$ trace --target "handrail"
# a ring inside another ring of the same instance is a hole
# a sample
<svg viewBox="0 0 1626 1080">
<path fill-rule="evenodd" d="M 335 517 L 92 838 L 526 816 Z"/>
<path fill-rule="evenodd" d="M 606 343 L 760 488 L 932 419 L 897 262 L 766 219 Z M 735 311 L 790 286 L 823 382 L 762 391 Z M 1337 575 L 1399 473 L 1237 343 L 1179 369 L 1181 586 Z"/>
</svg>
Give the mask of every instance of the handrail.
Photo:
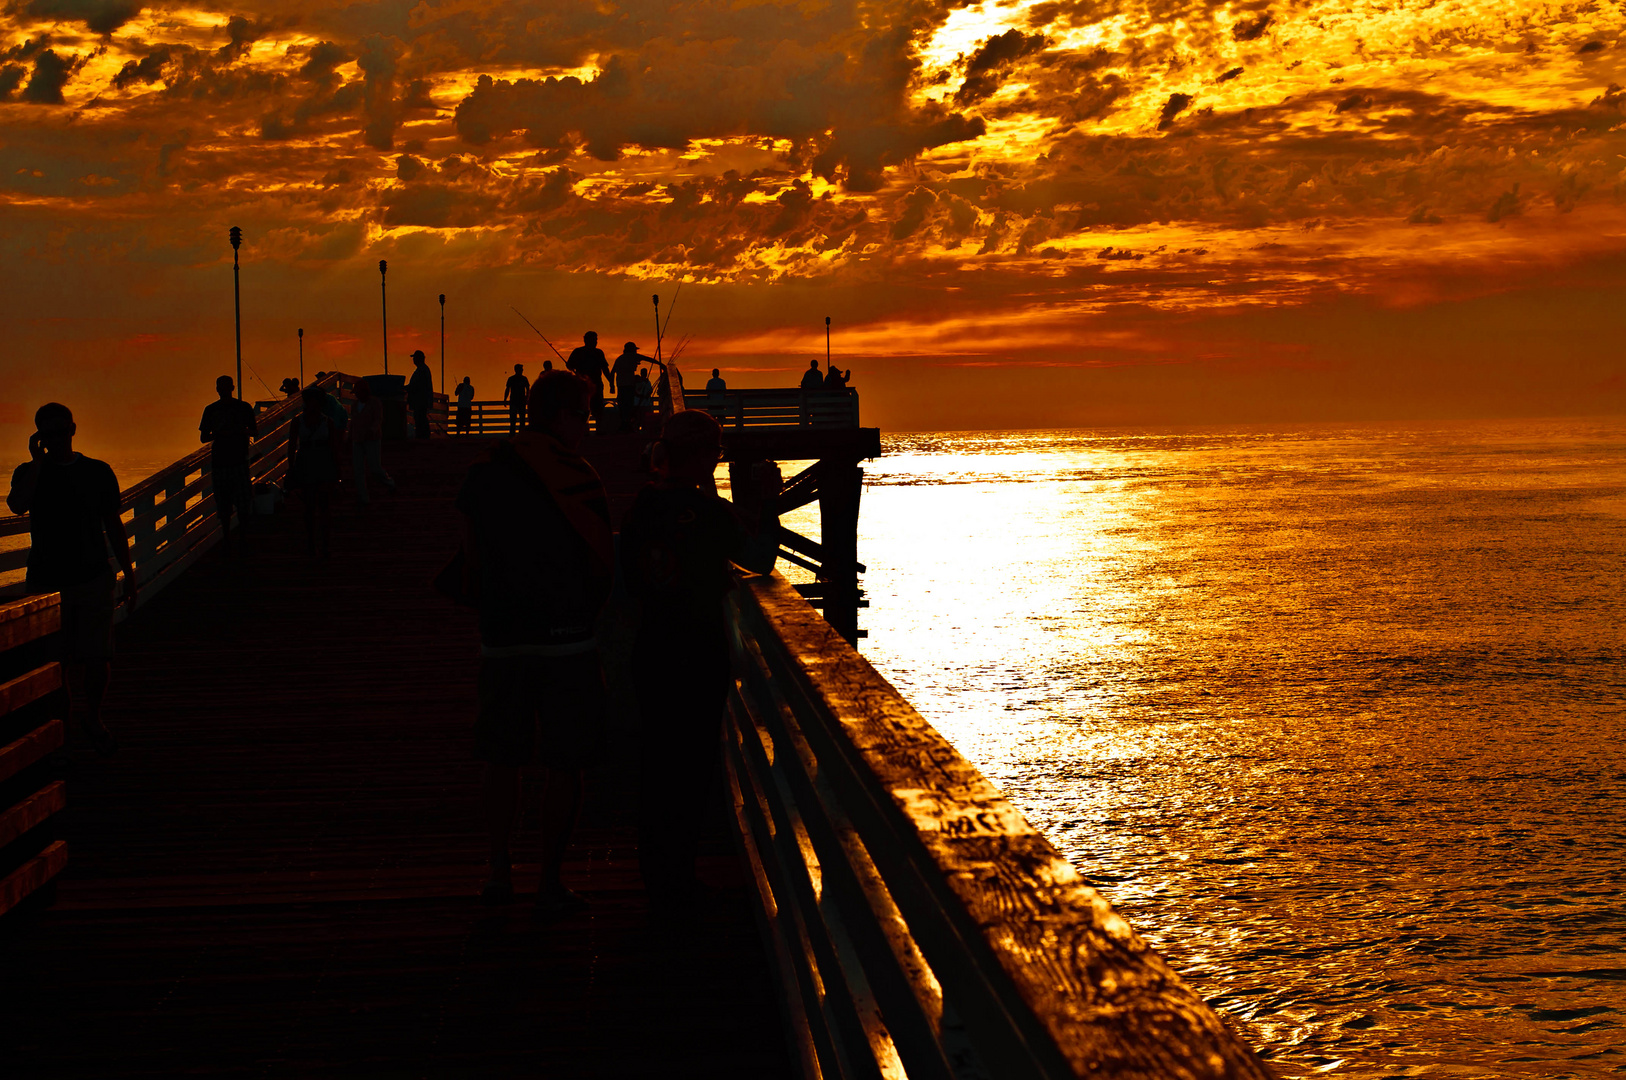
<svg viewBox="0 0 1626 1080">
<path fill-rule="evenodd" d="M 1271 1075 L 1261 1061 L 995 788 L 940 735 L 779 576 L 742 578 L 730 602 L 736 670 L 743 674 L 730 701 L 725 756 L 744 854 L 754 877 L 797 1048 L 808 1075 L 1017 1080 L 1104 1077 L 1263 1080 Z"/>
<path fill-rule="evenodd" d="M 121 492 L 120 504 L 131 546 L 132 561 L 141 589 L 138 606 L 150 600 L 219 539 L 218 519 L 215 510 L 210 446 L 194 449 L 169 466 Z M 250 446 L 250 484 L 279 479 L 286 471 L 289 422 L 301 404 L 296 396 L 271 404 L 256 419 L 261 433 Z M 27 515 L 0 517 L 0 538 L 30 532 Z M 26 563 L 27 545 L 0 553 L 0 572 L 18 569 Z M 354 377 L 334 372 L 316 384 L 342 397 L 345 386 L 354 384 Z M 21 584 L 0 588 L 0 601 L 23 594 Z M 120 604 L 115 617 L 122 620 L 129 614 L 128 606 Z"/>
</svg>

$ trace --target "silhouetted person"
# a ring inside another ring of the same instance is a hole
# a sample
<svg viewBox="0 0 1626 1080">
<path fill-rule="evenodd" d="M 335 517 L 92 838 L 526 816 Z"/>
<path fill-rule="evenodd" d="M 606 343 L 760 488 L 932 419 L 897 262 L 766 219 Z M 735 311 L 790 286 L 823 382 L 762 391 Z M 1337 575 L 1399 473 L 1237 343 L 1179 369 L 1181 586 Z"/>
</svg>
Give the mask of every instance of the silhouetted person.
<svg viewBox="0 0 1626 1080">
<path fill-rule="evenodd" d="M 551 372 L 553 369 L 552 361 L 544 358 L 543 365 L 543 373 Z"/>
<path fill-rule="evenodd" d="M 640 431 L 646 429 L 650 417 L 653 412 L 653 394 L 654 388 L 648 377 L 648 369 L 639 369 L 633 380 L 632 410 L 636 425 Z"/>
<path fill-rule="evenodd" d="M 286 377 L 279 385 L 279 391 L 283 393 L 288 397 L 294 396 L 300 393 L 301 387 L 297 378 L 291 377 Z"/>
<path fill-rule="evenodd" d="M 708 394 L 718 394 L 723 393 L 727 389 L 725 380 L 720 377 L 720 370 L 717 368 L 712 368 L 711 377 L 706 384 L 705 388 Z"/>
<path fill-rule="evenodd" d="M 611 386 L 615 390 L 620 431 L 631 431 L 640 421 L 635 405 L 636 391 L 636 373 L 640 364 L 649 362 L 648 358 L 641 356 L 635 343 L 630 341 L 625 343 L 623 351 L 617 358 L 611 371 Z"/>
<path fill-rule="evenodd" d="M 531 427 L 513 439 L 497 443 L 488 459 L 471 466 L 456 503 L 464 518 L 465 591 L 478 608 L 481 640 L 476 752 L 486 763 L 486 805 L 491 833 L 490 874 L 481 894 L 488 904 L 507 903 L 513 896 L 510 847 L 524 767 L 539 766 L 545 771 L 542 799 L 543 848 L 538 910 L 552 915 L 584 903 L 562 884 L 559 870 L 583 798 L 583 771 L 603 754 L 605 695 L 594 626 L 612 583 L 613 549 L 607 498 L 597 473 L 575 452 L 588 432 L 592 388 L 573 373 L 555 371 L 540 377 L 531 393 Z"/>
<path fill-rule="evenodd" d="M 847 380 L 851 375 L 850 369 L 844 373 L 832 364 L 828 368 L 823 381 L 823 391 L 830 393 L 845 393 L 847 388 Z"/>
<path fill-rule="evenodd" d="M 594 428 L 602 431 L 605 408 L 604 380 L 608 379 L 612 393 L 615 387 L 615 374 L 611 369 L 602 350 L 597 346 L 598 336 L 595 331 L 588 331 L 583 336 L 584 345 L 573 350 L 566 362 L 567 368 L 585 380 L 593 387 L 592 406 Z"/>
<path fill-rule="evenodd" d="M 510 414 L 510 435 L 514 434 L 525 427 L 527 401 L 530 391 L 530 381 L 523 375 L 523 364 L 514 364 L 514 373 L 506 382 L 503 400 L 508 403 Z"/>
<path fill-rule="evenodd" d="M 349 427 L 354 485 L 358 503 L 365 507 L 370 501 L 366 483 L 371 476 L 380 479 L 387 491 L 394 492 L 396 484 L 382 465 L 381 455 L 384 408 L 382 400 L 372 393 L 369 381 L 365 378 L 359 378 L 355 387 L 356 400 L 353 419 Z"/>
<path fill-rule="evenodd" d="M 809 370 L 805 372 L 801 380 L 800 387 L 803 391 L 819 391 L 823 389 L 824 379 L 820 372 L 816 359 L 811 361 Z"/>
<path fill-rule="evenodd" d="M 341 437 L 340 429 L 324 410 L 322 390 L 313 386 L 302 390 L 303 409 L 290 421 L 289 454 L 292 462 L 288 474 L 289 487 L 300 494 L 306 529 L 308 555 L 325 559 L 330 555 L 332 493 L 339 480 L 338 449 Z"/>
<path fill-rule="evenodd" d="M 696 898 L 695 847 L 706 800 L 718 776 L 723 709 L 732 680 L 724 601 L 733 584 L 731 560 L 763 573 L 771 569 L 777 530 L 764 529 L 760 518 L 749 541 L 730 503 L 717 496 L 713 475 L 721 454 L 721 427 L 708 413 L 689 409 L 668 419 L 653 458 L 660 479 L 642 489 L 622 524 L 619 549 L 624 581 L 640 612 L 633 654 L 640 659 L 635 676 L 640 731 L 639 863 L 655 906 L 678 909 Z M 763 514 L 772 515 L 778 477 L 764 477 Z"/>
<path fill-rule="evenodd" d="M 408 384 L 406 396 L 414 417 L 414 434 L 417 439 L 430 439 L 429 413 L 433 400 L 433 379 L 424 354 L 420 349 L 410 354 L 415 367 Z"/>
<path fill-rule="evenodd" d="M 6 504 L 15 515 L 28 514 L 31 540 L 25 584 L 30 593 L 60 592 L 60 648 L 70 697 L 69 720 L 71 731 L 72 699 L 83 693 L 85 706 L 80 732 L 99 753 L 111 753 L 117 746 L 101 720 L 101 709 L 110 676 L 117 580 L 108 558 L 109 546 L 124 575 L 123 600 L 133 608 L 139 594 L 126 533 L 120 517 L 120 490 L 114 473 L 106 463 L 75 452 L 71 445 L 77 430 L 70 409 L 56 402 L 39 407 L 35 415 L 36 431 L 29 439 L 30 460 L 15 469 Z"/>
<path fill-rule="evenodd" d="M 200 424 L 200 441 L 211 444 L 211 475 L 215 509 L 219 519 L 225 553 L 229 557 L 233 552 L 230 524 L 231 509 L 236 508 L 240 528 L 245 525 L 252 510 L 252 491 L 248 458 L 251 442 L 258 434 L 254 407 L 233 397 L 234 383 L 230 376 L 222 375 L 216 381 L 218 400 L 205 407 Z"/>
<path fill-rule="evenodd" d="M 475 391 L 468 376 L 465 376 L 456 388 L 455 395 L 458 403 L 457 410 L 457 430 L 459 434 L 468 435 L 472 424 L 472 402 Z"/>
</svg>

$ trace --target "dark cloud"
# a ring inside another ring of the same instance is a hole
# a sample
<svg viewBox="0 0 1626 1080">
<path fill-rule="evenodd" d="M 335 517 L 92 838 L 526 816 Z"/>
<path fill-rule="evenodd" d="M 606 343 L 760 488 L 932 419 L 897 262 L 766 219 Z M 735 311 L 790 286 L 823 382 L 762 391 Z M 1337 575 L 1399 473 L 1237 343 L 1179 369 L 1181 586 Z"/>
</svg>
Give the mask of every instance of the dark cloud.
<svg viewBox="0 0 1626 1080">
<path fill-rule="evenodd" d="M 1239 66 L 1231 68 L 1226 71 L 1217 77 L 1216 84 L 1224 83 L 1232 80 L 1244 74 L 1245 68 Z"/>
<path fill-rule="evenodd" d="M 301 77 L 322 84 L 329 84 L 337 81 L 336 67 L 353 59 L 349 51 L 333 42 L 325 41 L 310 48 L 305 63 L 298 69 Z"/>
<path fill-rule="evenodd" d="M 28 69 L 21 64 L 7 64 L 0 68 L 0 100 L 7 99 L 22 83 L 27 74 Z"/>
<path fill-rule="evenodd" d="M 237 60 L 246 50 L 249 45 L 260 38 L 266 30 L 266 26 L 252 21 L 241 15 L 233 15 L 228 21 L 226 29 L 230 40 L 219 49 L 217 55 L 228 62 Z"/>
<path fill-rule="evenodd" d="M 24 0 L 12 9 L 34 18 L 84 22 L 92 31 L 102 34 L 109 34 L 137 15 L 145 5 L 137 0 Z"/>
<path fill-rule="evenodd" d="M 398 111 L 395 99 L 395 79 L 399 58 L 403 51 L 403 44 L 397 38 L 373 35 L 361 41 L 357 61 L 364 75 L 364 108 L 367 121 L 364 136 L 367 145 L 384 150 L 392 149 L 394 131 L 398 122 Z"/>
<path fill-rule="evenodd" d="M 1160 111 L 1157 127 L 1159 131 L 1167 130 L 1172 125 L 1179 114 L 1189 107 L 1193 99 L 1191 95 L 1180 93 L 1173 93 L 1169 97 Z"/>
<path fill-rule="evenodd" d="M 126 62 L 112 80 L 112 85 L 119 90 L 138 83 L 150 85 L 163 79 L 163 67 L 169 60 L 171 51 L 167 48 L 160 48 L 137 61 L 133 60 Z"/>
<path fill-rule="evenodd" d="M 1249 19 L 1242 19 L 1233 24 L 1231 31 L 1231 35 L 1234 40 L 1242 42 L 1255 40 L 1263 36 L 1273 22 L 1274 17 L 1270 12 L 1266 12 Z"/>
<path fill-rule="evenodd" d="M 63 58 L 50 48 L 36 54 L 32 75 L 19 96 L 20 100 L 40 104 L 62 104 L 64 100 L 62 91 L 72 73 L 83 62 L 78 58 Z"/>
<path fill-rule="evenodd" d="M 1043 50 L 1047 42 L 1043 34 L 1024 35 L 1019 30 L 1011 29 L 1002 34 L 989 38 L 974 52 L 966 64 L 965 79 L 953 98 L 956 104 L 965 107 L 992 95 L 1003 82 L 1003 76 L 1017 60 Z"/>
</svg>

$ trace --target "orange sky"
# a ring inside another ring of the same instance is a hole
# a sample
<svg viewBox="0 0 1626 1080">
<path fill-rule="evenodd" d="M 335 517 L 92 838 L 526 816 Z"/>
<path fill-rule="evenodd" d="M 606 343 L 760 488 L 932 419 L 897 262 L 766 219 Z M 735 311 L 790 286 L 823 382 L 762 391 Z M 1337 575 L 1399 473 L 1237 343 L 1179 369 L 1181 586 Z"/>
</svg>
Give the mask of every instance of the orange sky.
<svg viewBox="0 0 1626 1080">
<path fill-rule="evenodd" d="M 0 223 L 8 338 L 0 354 L 0 436 L 21 448 L 33 407 L 52 398 L 74 406 L 90 449 L 117 443 L 186 448 L 214 375 L 233 369 L 229 225 L 244 228 L 244 359 L 272 386 L 297 369 L 295 328 L 306 328 L 307 368 L 379 369 L 378 259 L 389 259 L 391 370 L 422 346 L 438 375 L 437 293 L 448 294 L 447 372 L 496 397 L 505 366 L 549 355 L 508 307 L 517 304 L 564 349 L 585 329 L 652 347 L 651 293 L 684 289 L 671 325 L 691 372 L 719 365 L 734 385 L 786 385 L 823 346 L 823 316 L 835 317 L 835 348 L 863 396 L 866 420 L 893 429 L 1585 414 L 1626 412 L 1626 134 L 1626 17 L 1617 3 L 1027 0 L 1006 3 L 569 0 L 192 5 L 115 0 L 0 0 Z"/>
</svg>

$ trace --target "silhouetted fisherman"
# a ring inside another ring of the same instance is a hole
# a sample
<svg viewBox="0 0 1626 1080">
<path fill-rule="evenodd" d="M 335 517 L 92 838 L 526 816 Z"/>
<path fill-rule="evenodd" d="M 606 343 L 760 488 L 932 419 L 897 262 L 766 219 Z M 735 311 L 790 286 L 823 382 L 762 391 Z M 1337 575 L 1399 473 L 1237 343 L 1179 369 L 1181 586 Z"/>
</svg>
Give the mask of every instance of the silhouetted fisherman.
<svg viewBox="0 0 1626 1080">
<path fill-rule="evenodd" d="M 608 378 L 612 393 L 615 387 L 615 375 L 609 366 L 604 353 L 597 345 L 598 335 L 591 330 L 583 335 L 584 344 L 573 350 L 566 362 L 567 368 L 585 380 L 593 387 L 592 408 L 594 428 L 602 431 L 605 406 L 604 381 Z"/>
<path fill-rule="evenodd" d="M 481 893 L 487 904 L 507 903 L 513 898 L 510 844 L 518 806 L 521 769 L 538 765 L 545 771 L 542 799 L 543 848 L 538 910 L 557 914 L 585 903 L 562 884 L 559 870 L 583 799 L 583 770 L 602 756 L 605 696 L 594 626 L 612 583 L 613 552 L 608 503 L 599 475 L 576 451 L 588 432 L 591 386 L 572 373 L 555 371 L 538 378 L 530 400 L 532 426 L 516 438 L 499 442 L 488 459 L 472 465 L 455 504 L 464 516 L 464 593 L 478 608 L 481 639 L 478 716 L 474 728 L 477 756 L 486 761 L 486 805 L 491 833 L 490 876 Z"/>
<path fill-rule="evenodd" d="M 654 388 L 648 377 L 648 368 L 640 368 L 633 380 L 633 404 L 632 409 L 638 431 L 645 430 L 653 411 L 653 398 Z"/>
<path fill-rule="evenodd" d="M 844 373 L 830 363 L 826 372 L 823 383 L 823 390 L 828 393 L 844 394 L 847 389 L 847 381 L 851 376 L 850 369 Z"/>
<path fill-rule="evenodd" d="M 306 526 L 308 555 L 326 560 L 330 554 L 332 493 L 339 480 L 338 448 L 342 430 L 326 413 L 323 400 L 327 396 L 319 387 L 311 386 L 302 391 L 303 410 L 290 421 L 288 452 L 292 463 L 287 474 L 290 488 L 299 492 Z"/>
<path fill-rule="evenodd" d="M 279 386 L 279 391 L 283 393 L 288 397 L 298 395 L 302 389 L 298 379 L 294 377 L 288 377 L 283 379 Z"/>
<path fill-rule="evenodd" d="M 252 510 L 252 491 L 248 458 L 251 442 L 258 434 L 254 407 L 234 397 L 234 381 L 229 375 L 221 375 L 216 381 L 218 400 L 205 407 L 200 424 L 200 441 L 211 444 L 211 478 L 215 508 L 220 523 L 223 549 L 229 558 L 233 553 L 230 523 L 232 508 L 236 508 L 240 528 L 245 525 Z"/>
<path fill-rule="evenodd" d="M 415 367 L 407 388 L 408 403 L 413 412 L 415 437 L 419 439 L 430 439 L 429 411 L 433 401 L 433 379 L 423 351 L 417 349 L 410 355 Z"/>
<path fill-rule="evenodd" d="M 73 451 L 72 442 L 77 430 L 70 409 L 54 401 L 39 408 L 35 415 L 36 431 L 28 441 L 30 459 L 15 470 L 6 504 L 14 514 L 29 516 L 31 543 L 27 562 L 26 587 L 32 593 L 60 592 L 60 655 L 67 675 L 70 732 L 72 721 L 71 699 L 83 691 L 85 704 L 81 733 L 99 753 L 111 753 L 117 746 L 101 720 L 101 709 L 110 677 L 116 578 L 107 556 L 110 548 L 124 574 L 123 600 L 133 608 L 139 592 L 121 515 L 119 483 L 109 465 Z"/>
<path fill-rule="evenodd" d="M 523 373 L 523 364 L 514 364 L 514 373 L 506 382 L 503 400 L 508 404 L 510 412 L 510 435 L 515 434 L 525 427 L 527 401 L 530 391 L 530 383 Z"/>
<path fill-rule="evenodd" d="M 384 468 L 381 457 L 384 408 L 382 400 L 373 393 L 368 378 L 359 378 L 355 386 L 356 400 L 353 419 L 349 427 L 354 485 L 358 503 L 364 507 L 370 503 L 366 484 L 370 477 L 377 477 L 388 491 L 395 492 L 396 484 Z"/>
<path fill-rule="evenodd" d="M 623 432 L 633 430 L 641 421 L 636 408 L 636 375 L 639 365 L 650 363 L 649 358 L 640 355 L 636 343 L 628 341 L 624 345 L 623 352 L 619 355 L 612 368 L 611 385 L 616 391 L 616 400 L 619 423 L 618 427 Z"/>
<path fill-rule="evenodd" d="M 469 377 L 465 376 L 456 388 L 455 395 L 458 403 L 457 410 L 457 430 L 459 434 L 466 435 L 470 433 L 472 422 L 472 402 L 475 392 Z"/>
<path fill-rule="evenodd" d="M 800 387 L 803 391 L 819 391 L 823 389 L 824 379 L 820 372 L 818 363 L 816 359 L 811 361 L 809 370 L 805 372 L 801 380 Z"/>
<path fill-rule="evenodd" d="M 731 560 L 759 573 L 772 570 L 778 528 L 769 528 L 780 481 L 771 466 L 761 474 L 761 516 L 748 537 L 732 505 L 715 494 L 714 471 L 721 457 L 721 427 L 704 411 L 688 410 L 669 419 L 653 454 L 659 480 L 643 488 L 622 524 L 619 549 L 627 590 L 640 608 L 634 655 L 641 661 L 635 675 L 640 721 L 639 861 L 644 880 L 656 907 L 678 909 L 696 899 L 695 849 L 705 803 L 717 780 L 724 704 L 732 678 L 723 599 L 733 586 Z"/>
<path fill-rule="evenodd" d="M 720 376 L 720 369 L 714 367 L 711 372 L 711 377 L 706 384 L 705 388 L 708 394 L 719 394 L 727 390 L 726 382 Z"/>
</svg>

